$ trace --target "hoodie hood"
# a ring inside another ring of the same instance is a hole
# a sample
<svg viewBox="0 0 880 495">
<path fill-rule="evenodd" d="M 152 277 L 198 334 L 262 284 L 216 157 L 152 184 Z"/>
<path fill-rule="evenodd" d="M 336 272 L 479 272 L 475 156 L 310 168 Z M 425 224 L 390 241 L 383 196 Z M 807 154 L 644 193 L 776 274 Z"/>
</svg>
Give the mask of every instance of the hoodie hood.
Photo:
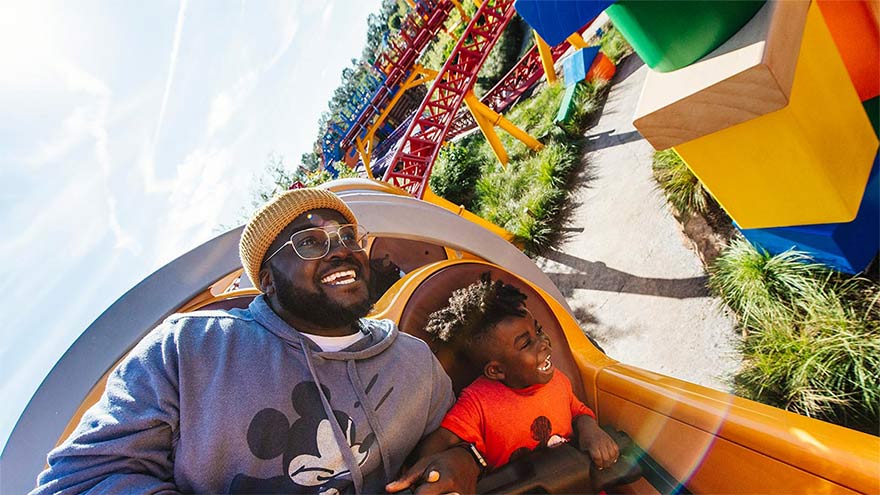
<svg viewBox="0 0 880 495">
<path fill-rule="evenodd" d="M 254 319 L 270 332 L 294 348 L 301 349 L 307 347 L 311 355 L 330 360 L 351 361 L 371 358 L 381 353 L 393 344 L 397 337 L 399 332 L 396 326 L 390 320 L 377 320 L 361 318 L 358 323 L 360 330 L 367 337 L 361 339 L 344 350 L 335 352 L 324 352 L 314 343 L 304 336 L 297 330 L 288 324 L 271 309 L 265 300 L 265 296 L 261 294 L 251 302 L 248 309 L 251 313 Z"/>
</svg>

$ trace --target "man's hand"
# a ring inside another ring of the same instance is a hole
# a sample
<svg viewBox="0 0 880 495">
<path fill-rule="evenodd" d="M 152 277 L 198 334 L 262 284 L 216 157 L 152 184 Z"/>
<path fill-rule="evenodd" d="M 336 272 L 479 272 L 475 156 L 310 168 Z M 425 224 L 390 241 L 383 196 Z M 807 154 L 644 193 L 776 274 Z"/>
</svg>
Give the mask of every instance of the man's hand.
<svg viewBox="0 0 880 495">
<path fill-rule="evenodd" d="M 587 415 L 581 415 L 575 421 L 578 433 L 579 446 L 581 450 L 589 454 L 592 460 L 600 470 L 611 467 L 618 460 L 619 452 L 618 446 L 610 436 L 599 427 L 595 419 Z"/>
<path fill-rule="evenodd" d="M 480 470 L 471 454 L 462 448 L 454 447 L 422 458 L 408 469 L 396 480 L 386 485 L 387 492 L 394 493 L 409 488 L 417 495 L 430 495 L 455 493 L 462 494 L 471 494 L 476 493 L 476 485 Z"/>
</svg>

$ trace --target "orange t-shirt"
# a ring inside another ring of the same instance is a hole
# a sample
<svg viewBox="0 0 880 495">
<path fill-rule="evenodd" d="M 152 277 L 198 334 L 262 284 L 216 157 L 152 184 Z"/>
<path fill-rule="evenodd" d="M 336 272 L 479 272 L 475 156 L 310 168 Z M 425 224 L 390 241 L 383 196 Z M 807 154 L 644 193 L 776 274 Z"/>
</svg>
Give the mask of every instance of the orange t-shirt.
<svg viewBox="0 0 880 495">
<path fill-rule="evenodd" d="M 473 443 L 484 456 L 491 469 L 499 467 L 521 455 L 533 450 L 569 440 L 573 433 L 572 420 L 579 416 L 585 414 L 595 417 L 594 413 L 574 395 L 569 379 L 561 372 L 554 370 L 554 375 L 548 383 L 535 385 L 522 389 L 512 389 L 499 382 L 481 376 L 462 391 L 460 397 L 443 419 L 441 426 L 449 430 L 465 441 Z"/>
</svg>

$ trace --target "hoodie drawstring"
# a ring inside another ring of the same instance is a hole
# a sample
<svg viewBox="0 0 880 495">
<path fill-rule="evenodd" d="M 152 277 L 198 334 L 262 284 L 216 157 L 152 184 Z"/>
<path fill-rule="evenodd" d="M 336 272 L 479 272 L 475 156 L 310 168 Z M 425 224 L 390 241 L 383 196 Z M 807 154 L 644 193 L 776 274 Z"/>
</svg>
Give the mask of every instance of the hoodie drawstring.
<svg viewBox="0 0 880 495">
<path fill-rule="evenodd" d="M 315 382 L 326 415 L 333 430 L 339 449 L 349 468 L 354 486 L 356 494 L 363 493 L 363 474 L 352 452 L 351 447 L 337 420 L 330 404 L 323 391 L 311 358 L 311 353 L 308 343 L 301 341 L 301 346 L 310 372 Z M 368 422 L 370 417 L 368 413 Z M 381 449 L 383 453 L 385 449 Z"/>
<path fill-rule="evenodd" d="M 377 419 L 374 414 L 375 410 L 366 395 L 363 385 L 357 372 L 355 361 L 347 361 L 347 369 L 349 377 L 354 386 L 355 392 L 359 401 L 362 405 L 367 421 L 375 435 L 375 441 L 378 446 L 384 468 L 385 474 L 387 480 L 392 480 L 394 473 L 391 472 L 391 465 L 390 454 L 383 444 L 384 433 Z"/>
</svg>

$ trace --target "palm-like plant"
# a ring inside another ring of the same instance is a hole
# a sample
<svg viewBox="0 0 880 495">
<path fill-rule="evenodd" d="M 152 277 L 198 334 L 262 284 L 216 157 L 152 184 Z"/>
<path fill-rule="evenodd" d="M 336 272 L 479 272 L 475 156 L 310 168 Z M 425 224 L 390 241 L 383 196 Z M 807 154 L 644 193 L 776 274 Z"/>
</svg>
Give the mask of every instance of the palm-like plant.
<svg viewBox="0 0 880 495">
<path fill-rule="evenodd" d="M 830 420 L 852 427 L 872 431 L 880 420 L 880 378 L 876 371 L 880 366 L 880 286 L 863 278 L 848 278 L 814 263 L 803 253 L 790 251 L 774 256 L 754 248 L 740 237 L 718 258 L 710 271 L 710 287 L 738 315 L 745 334 L 740 346 L 744 359 L 743 367 L 735 377 L 735 385 L 740 395 L 810 416 Z"/>
</svg>

